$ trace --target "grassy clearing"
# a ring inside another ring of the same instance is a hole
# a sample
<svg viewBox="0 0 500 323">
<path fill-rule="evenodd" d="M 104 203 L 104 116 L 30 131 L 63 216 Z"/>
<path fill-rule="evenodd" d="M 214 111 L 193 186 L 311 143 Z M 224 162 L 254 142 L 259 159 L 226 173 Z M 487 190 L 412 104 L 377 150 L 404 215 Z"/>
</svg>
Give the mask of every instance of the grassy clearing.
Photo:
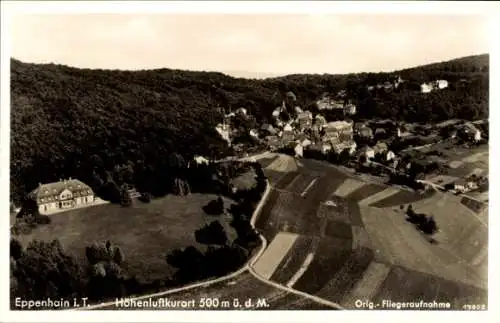
<svg viewBox="0 0 500 323">
<path fill-rule="evenodd" d="M 471 239 L 468 235 L 473 233 L 477 226 L 470 229 L 470 224 L 458 219 L 461 215 L 454 216 L 453 204 L 448 202 L 444 208 L 438 212 L 428 212 L 414 204 L 415 211 L 419 213 L 433 214 L 441 230 L 435 237 L 439 244 L 430 244 L 426 238 L 410 223 L 406 222 L 404 211 L 396 212 L 388 212 L 387 209 L 367 208 L 362 209 L 363 220 L 374 249 L 378 252 L 377 259 L 381 259 L 393 264 L 402 266 L 459 282 L 482 287 L 485 282 L 484 272 L 480 269 L 470 265 L 471 260 L 465 261 L 474 248 L 479 253 L 479 248 L 473 247 Z M 426 206 L 431 210 L 435 210 L 437 202 L 435 200 Z M 461 224 L 452 223 L 454 221 Z"/>
<path fill-rule="evenodd" d="M 274 183 L 276 184 L 274 184 L 277 189 L 286 189 L 295 179 L 297 177 L 300 175 L 298 172 L 289 172 L 291 173 L 287 173 L 280 178 L 279 179 L 279 180 Z"/>
<path fill-rule="evenodd" d="M 384 186 L 373 184 L 366 184 L 352 192 L 345 197 L 348 200 L 356 201 L 358 202 L 382 191 L 387 188 Z"/>
<path fill-rule="evenodd" d="M 416 204 L 414 207 L 415 211 L 433 215 L 437 223 L 441 230 L 438 236 L 440 244 L 440 247 L 457 256 L 463 261 L 468 264 L 474 261 L 484 248 L 488 248 L 488 234 L 487 219 L 478 215 L 465 206 L 461 202 L 462 197 L 445 194 L 440 194 L 433 198 L 434 203 L 423 206 Z M 481 271 L 481 268 L 474 268 L 475 271 Z"/>
<path fill-rule="evenodd" d="M 209 217 L 203 212 L 202 207 L 215 198 L 215 195 L 193 194 L 185 197 L 169 196 L 159 199 L 155 199 L 148 203 L 135 202 L 131 207 L 127 208 L 111 204 L 75 210 L 53 215 L 51 224 L 37 227 L 31 234 L 19 236 L 21 243 L 26 246 L 31 240 L 36 239 L 48 241 L 59 239 L 63 247 L 79 259 L 82 263 L 86 263 L 85 252 L 85 247 L 95 242 L 103 242 L 107 240 L 120 247 L 125 255 L 125 261 L 123 267 L 126 272 L 148 280 L 159 278 L 164 278 L 172 274 L 176 269 L 167 264 L 164 257 L 176 248 L 182 248 L 192 245 L 204 251 L 205 246 L 197 243 L 194 236 L 194 231 L 217 218 L 225 228 L 229 238 L 233 239 L 237 236 L 233 228 L 229 226 L 230 219 L 222 217 Z M 230 206 L 230 200 L 225 199 L 225 205 Z"/>
<path fill-rule="evenodd" d="M 285 155 L 279 155 L 275 160 L 266 167 L 268 169 L 280 172 L 288 172 L 297 171 L 298 167 L 296 160 L 293 157 Z"/>
<path fill-rule="evenodd" d="M 254 188 L 257 182 L 256 179 L 256 174 L 254 170 L 251 170 L 231 180 L 231 182 L 234 186 L 236 188 L 239 190 L 251 189 L 253 186 Z"/>
<path fill-rule="evenodd" d="M 334 193 L 334 195 L 342 197 L 346 197 L 347 196 L 358 189 L 364 186 L 365 184 L 366 183 L 353 179 L 349 178 L 344 180 Z"/>
<path fill-rule="evenodd" d="M 260 163 L 263 168 L 266 168 L 275 161 L 278 157 L 279 156 L 268 156 L 270 157 L 266 157 L 258 159 L 259 165 Z"/>
</svg>

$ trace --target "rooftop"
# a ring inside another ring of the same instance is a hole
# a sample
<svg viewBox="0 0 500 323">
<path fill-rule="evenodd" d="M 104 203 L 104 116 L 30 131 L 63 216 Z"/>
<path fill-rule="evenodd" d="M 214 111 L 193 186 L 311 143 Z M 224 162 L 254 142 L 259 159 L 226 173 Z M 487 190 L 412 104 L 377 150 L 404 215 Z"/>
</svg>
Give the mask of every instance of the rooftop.
<svg viewBox="0 0 500 323">
<path fill-rule="evenodd" d="M 33 198 L 49 197 L 50 196 L 59 195 L 63 190 L 67 189 L 73 192 L 79 192 L 87 194 L 92 194 L 92 191 L 90 187 L 79 180 L 70 178 L 67 180 L 61 180 L 57 182 L 42 184 L 40 183 L 38 187 L 30 193 L 30 197 Z"/>
<path fill-rule="evenodd" d="M 352 123 L 351 123 L 344 121 L 333 121 L 335 122 L 330 122 L 325 125 L 326 128 L 334 128 L 339 129 L 348 127 L 352 127 Z"/>
</svg>

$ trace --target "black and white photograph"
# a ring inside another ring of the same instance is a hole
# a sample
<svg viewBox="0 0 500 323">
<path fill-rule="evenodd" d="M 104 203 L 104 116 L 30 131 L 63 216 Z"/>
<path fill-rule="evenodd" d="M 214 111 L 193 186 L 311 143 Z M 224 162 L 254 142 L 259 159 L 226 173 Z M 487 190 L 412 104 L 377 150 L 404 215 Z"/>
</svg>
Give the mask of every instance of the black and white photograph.
<svg viewBox="0 0 500 323">
<path fill-rule="evenodd" d="M 495 304 L 488 298 L 489 230 L 490 130 L 490 72 L 491 37 L 487 2 L 476 6 L 484 9 L 459 14 L 416 10 L 378 12 L 334 11 L 347 3 L 330 4 L 331 11 L 309 10 L 303 1 L 274 1 L 274 11 L 186 11 L 205 2 L 182 3 L 169 13 L 161 1 L 149 3 L 144 10 L 119 10 L 140 2 L 90 2 L 86 13 L 78 2 L 53 3 L 21 11 L 23 1 L 6 1 L 11 11 L 2 28 L 2 90 L 2 203 L 9 204 L 9 217 L 3 217 L 6 244 L 1 258 L 9 257 L 9 283 L 3 284 L 10 320 L 37 319 L 38 313 L 65 313 L 69 321 L 99 310 L 141 320 L 141 311 L 224 312 L 219 320 L 229 319 L 230 313 L 292 311 L 324 314 L 323 320 L 336 321 L 335 313 L 378 311 L 439 311 L 488 312 Z M 447 8 L 463 9 L 472 2 L 448 2 Z M 285 9 L 301 4 L 305 11 Z M 272 7 L 260 1 L 253 6 Z"/>
</svg>

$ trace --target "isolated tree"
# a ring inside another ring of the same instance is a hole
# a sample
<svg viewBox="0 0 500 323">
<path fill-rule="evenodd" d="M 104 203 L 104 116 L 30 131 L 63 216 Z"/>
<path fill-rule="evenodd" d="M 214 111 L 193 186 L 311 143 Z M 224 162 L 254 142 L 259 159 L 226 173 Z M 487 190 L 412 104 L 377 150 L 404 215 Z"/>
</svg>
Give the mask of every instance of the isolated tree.
<svg viewBox="0 0 500 323">
<path fill-rule="evenodd" d="M 204 244 L 222 245 L 226 245 L 228 241 L 227 235 L 224 228 L 219 221 L 214 221 L 209 224 L 195 231 L 195 237 L 197 242 Z"/>
<path fill-rule="evenodd" d="M 121 265 L 123 262 L 125 258 L 123 253 L 121 249 L 119 247 L 115 247 L 113 254 L 113 260 L 116 264 Z"/>
<path fill-rule="evenodd" d="M 128 189 L 127 185 L 123 185 L 120 193 L 121 197 L 120 204 L 125 207 L 131 206 L 132 202 L 132 200 L 128 191 Z"/>
<path fill-rule="evenodd" d="M 17 239 L 11 238 L 10 245 L 10 256 L 15 260 L 19 259 L 22 256 L 23 252 L 23 248 L 21 244 Z"/>
<path fill-rule="evenodd" d="M 149 203 L 151 200 L 151 194 L 148 192 L 143 192 L 139 198 L 140 201 L 145 203 Z"/>
</svg>

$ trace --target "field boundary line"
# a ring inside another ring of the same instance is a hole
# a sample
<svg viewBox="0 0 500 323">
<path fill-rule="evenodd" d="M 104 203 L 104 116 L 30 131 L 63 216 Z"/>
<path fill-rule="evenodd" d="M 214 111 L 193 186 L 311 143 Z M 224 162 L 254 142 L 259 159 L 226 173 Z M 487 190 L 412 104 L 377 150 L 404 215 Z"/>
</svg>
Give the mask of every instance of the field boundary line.
<svg viewBox="0 0 500 323">
<path fill-rule="evenodd" d="M 307 270 L 309 266 L 313 260 L 315 255 L 314 253 L 309 253 L 299 269 L 287 283 L 286 286 L 290 288 L 292 288 L 295 284 L 303 275 Z"/>
<path fill-rule="evenodd" d="M 190 285 L 151 294 L 136 296 L 132 296 L 126 297 L 132 300 L 139 300 L 167 295 L 200 287 L 206 287 L 210 285 L 232 279 L 248 270 L 250 264 L 256 262 L 261 256 L 267 246 L 267 243 L 263 243 L 259 251 L 252 258 L 247 261 L 243 267 L 236 271 L 227 275 L 211 280 L 194 283 Z M 253 213 L 250 223 L 254 229 L 257 216 L 259 215 L 263 206 L 267 200 L 269 194 L 272 190 L 270 183 L 266 179 L 266 189 L 259 203 Z M 108 301 L 110 302 L 105 302 L 88 306 L 84 308 L 73 309 L 69 309 L 69 311 L 80 310 L 86 310 L 97 309 L 110 306 L 115 305 L 116 301 Z"/>
<path fill-rule="evenodd" d="M 253 260 L 251 264 L 250 264 L 248 268 L 250 273 L 256 278 L 262 282 L 263 282 L 274 287 L 288 292 L 314 301 L 321 304 L 326 305 L 339 310 L 345 309 L 338 304 L 316 296 L 288 287 L 282 285 L 266 279 L 262 277 L 254 270 L 253 266 L 256 261 L 257 260 Z M 266 239 L 261 235 L 260 236 L 263 245 L 267 245 Z"/>
</svg>

